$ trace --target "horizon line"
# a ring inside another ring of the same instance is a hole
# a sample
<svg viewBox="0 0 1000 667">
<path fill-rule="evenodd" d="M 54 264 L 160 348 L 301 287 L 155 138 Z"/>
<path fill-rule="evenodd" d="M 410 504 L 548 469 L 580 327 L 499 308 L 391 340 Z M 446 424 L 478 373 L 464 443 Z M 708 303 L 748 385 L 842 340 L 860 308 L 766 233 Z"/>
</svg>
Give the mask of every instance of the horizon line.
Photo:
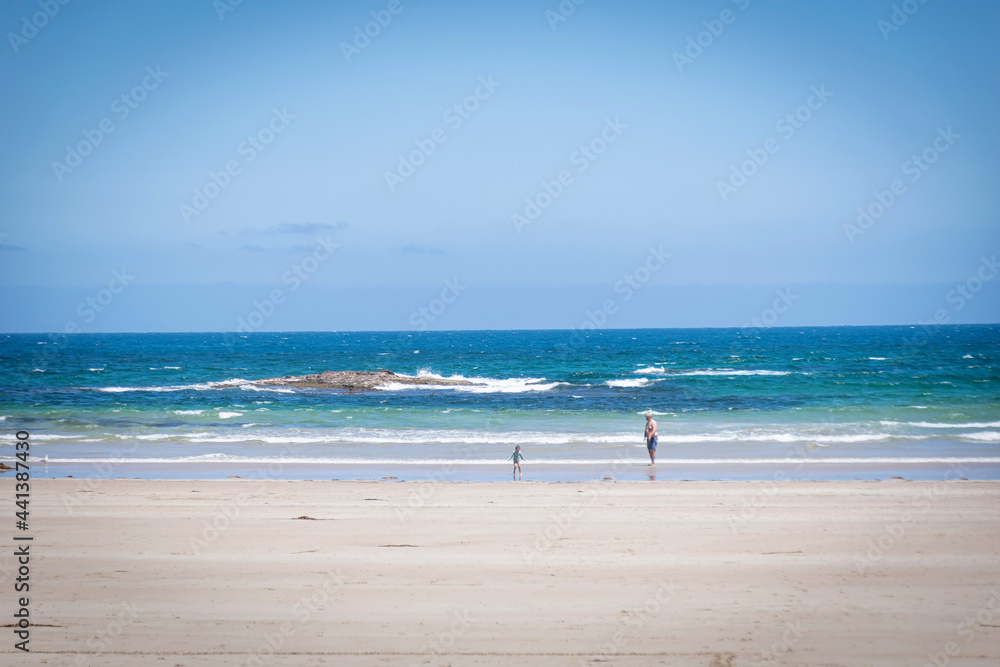
<svg viewBox="0 0 1000 667">
<path fill-rule="evenodd" d="M 722 330 L 753 331 L 801 329 L 844 328 L 926 328 L 1000 326 L 1000 322 L 940 323 L 917 323 L 896 324 L 850 324 L 762 326 L 756 327 L 737 326 L 727 327 L 712 326 L 698 327 L 688 326 L 666 327 L 634 327 L 620 328 L 616 327 L 588 328 L 524 328 L 502 329 L 485 328 L 479 329 L 365 329 L 265 330 L 246 332 L 231 330 L 163 331 L 99 331 L 66 333 L 57 331 L 11 332 L 0 331 L 1 336 L 19 336 L 56 335 L 67 336 L 92 335 L 171 334 L 175 335 L 198 334 L 229 334 L 243 336 L 254 334 L 350 333 L 394 333 L 417 334 L 479 332 L 566 332 L 571 333 L 613 331 Z"/>
</svg>

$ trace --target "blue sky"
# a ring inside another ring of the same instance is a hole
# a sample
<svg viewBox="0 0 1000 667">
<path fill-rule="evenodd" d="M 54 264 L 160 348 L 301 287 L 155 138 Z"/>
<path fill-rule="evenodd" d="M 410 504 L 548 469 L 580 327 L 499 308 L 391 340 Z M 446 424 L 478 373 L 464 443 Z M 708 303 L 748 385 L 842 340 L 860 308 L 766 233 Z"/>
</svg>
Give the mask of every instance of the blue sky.
<svg viewBox="0 0 1000 667">
<path fill-rule="evenodd" d="M 1000 292 L 983 263 L 999 250 L 997 157 L 1000 153 L 1000 7 L 993 2 L 825 3 L 750 0 L 677 3 L 533 0 L 487 3 L 410 0 L 367 2 L 108 2 L 94 3 L 5 2 L 0 116 L 7 131 L 0 183 L 0 330 L 61 330 L 72 321 L 83 331 L 231 330 L 257 310 L 255 330 L 380 328 L 576 327 L 609 298 L 616 305 L 604 326 L 740 326 L 772 305 L 776 291 L 790 286 L 802 295 L 775 325 L 917 323 L 945 308 L 950 321 L 998 321 Z M 960 309 L 953 289 L 969 282 L 978 288 Z M 654 270 L 644 269 L 652 247 L 670 257 Z M 437 304 L 449 279 L 466 287 Z M 642 287 L 628 299 L 620 281 L 629 276 Z M 859 227 L 858 207 L 876 214 Z M 431 319 L 414 314 L 431 307 L 442 312 Z"/>
</svg>

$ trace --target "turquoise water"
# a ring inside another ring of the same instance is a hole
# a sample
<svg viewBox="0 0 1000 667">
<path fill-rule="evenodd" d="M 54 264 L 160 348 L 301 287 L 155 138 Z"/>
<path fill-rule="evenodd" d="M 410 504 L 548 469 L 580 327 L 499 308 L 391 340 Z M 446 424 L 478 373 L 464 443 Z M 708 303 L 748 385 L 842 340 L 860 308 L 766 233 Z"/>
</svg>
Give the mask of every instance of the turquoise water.
<svg viewBox="0 0 1000 667">
<path fill-rule="evenodd" d="M 646 462 L 643 412 L 652 411 L 660 426 L 659 462 L 725 462 L 730 468 L 802 457 L 862 470 L 868 462 L 1000 461 L 1000 325 L 893 327 L 754 329 L 335 333 L 0 335 L 0 454 L 10 458 L 16 430 L 29 430 L 35 458 L 47 457 L 50 474 L 92 474 L 101 464 L 155 466 L 158 475 L 218 476 L 236 466 L 280 462 L 300 471 L 321 466 L 325 476 L 392 476 L 412 465 L 453 467 L 502 464 L 517 443 L 536 469 L 592 470 L 571 475 L 586 477 L 612 460 Z M 481 384 L 468 388 L 393 388 L 367 393 L 253 388 L 247 380 L 328 370 L 379 370 L 466 378 Z M 225 381 L 230 386 L 214 390 L 207 385 Z"/>
</svg>

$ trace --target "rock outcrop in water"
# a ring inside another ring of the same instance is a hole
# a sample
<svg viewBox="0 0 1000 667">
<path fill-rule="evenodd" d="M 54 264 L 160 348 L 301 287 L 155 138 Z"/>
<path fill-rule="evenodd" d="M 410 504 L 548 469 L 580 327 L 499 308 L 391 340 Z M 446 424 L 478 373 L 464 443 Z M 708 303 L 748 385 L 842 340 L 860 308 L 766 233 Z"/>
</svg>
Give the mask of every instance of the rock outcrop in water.
<svg viewBox="0 0 1000 667">
<path fill-rule="evenodd" d="M 298 376 L 288 376 L 258 380 L 251 383 L 257 386 L 276 386 L 294 388 L 323 389 L 338 389 L 354 391 L 374 390 L 385 385 L 392 384 L 454 386 L 458 385 L 475 386 L 471 381 L 428 377 L 418 377 L 398 375 L 388 369 L 378 371 L 327 371 L 322 373 Z"/>
</svg>

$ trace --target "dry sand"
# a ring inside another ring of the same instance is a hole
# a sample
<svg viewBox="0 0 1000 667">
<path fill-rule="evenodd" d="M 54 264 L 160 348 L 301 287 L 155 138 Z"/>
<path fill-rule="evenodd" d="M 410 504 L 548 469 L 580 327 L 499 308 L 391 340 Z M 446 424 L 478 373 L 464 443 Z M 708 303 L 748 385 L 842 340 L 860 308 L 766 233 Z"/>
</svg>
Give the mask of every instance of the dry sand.
<svg viewBox="0 0 1000 667">
<path fill-rule="evenodd" d="M 11 627 L 1 634 L 4 664 L 105 665 L 703 665 L 934 665 L 1000 665 L 1000 482 L 883 482 L 435 483 L 271 481 L 167 481 L 59 479 L 31 482 L 31 655 L 15 651 Z M 16 562 L 7 546 L 0 560 L 4 617 L 11 619 Z M 13 506 L 13 482 L 0 480 L 0 490 Z"/>
</svg>

